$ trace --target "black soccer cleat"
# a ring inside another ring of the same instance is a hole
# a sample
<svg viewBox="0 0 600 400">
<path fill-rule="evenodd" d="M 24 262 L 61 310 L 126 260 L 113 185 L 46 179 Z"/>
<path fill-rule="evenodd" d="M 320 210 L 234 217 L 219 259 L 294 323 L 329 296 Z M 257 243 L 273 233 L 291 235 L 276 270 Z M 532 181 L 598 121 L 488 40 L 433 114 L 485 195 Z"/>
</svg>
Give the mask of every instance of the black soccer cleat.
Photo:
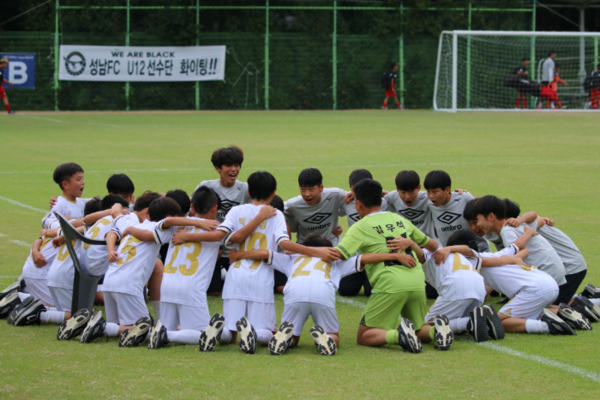
<svg viewBox="0 0 600 400">
<path fill-rule="evenodd" d="M 582 296 L 577 296 L 579 297 L 575 297 L 571 305 L 572 308 L 581 313 L 585 316 L 592 322 L 598 322 L 600 319 L 600 307 L 596 305 L 586 297 Z M 578 308 L 584 309 L 586 312 L 585 314 L 581 312 Z"/>
<path fill-rule="evenodd" d="M 17 112 L 18 111 L 12 110 L 9 112 L 8 111 L 8 115 L 15 115 Z"/>
<path fill-rule="evenodd" d="M 397 329 L 399 334 L 399 344 L 403 349 L 408 351 L 412 353 L 420 353 L 422 350 L 422 343 L 420 339 L 416 336 L 415 327 L 412 321 L 405 318 L 401 318 L 401 323 Z"/>
<path fill-rule="evenodd" d="M 257 336 L 255 330 L 249 322 L 246 317 L 242 317 L 241 319 L 236 322 L 236 328 L 239 334 L 240 339 L 239 344 L 240 348 L 244 353 L 249 354 L 254 354 L 256 349 L 256 344 Z"/>
<path fill-rule="evenodd" d="M 501 340 L 505 338 L 505 330 L 501 321 L 495 309 L 492 305 L 484 305 L 482 308 L 486 319 L 488 330 L 488 337 L 494 340 Z"/>
<path fill-rule="evenodd" d="M 199 347 L 200 351 L 207 352 L 212 351 L 215 347 L 217 342 L 220 338 L 222 331 L 224 327 L 225 318 L 219 313 L 215 313 L 212 317 L 207 328 L 201 334 L 199 340 Z"/>
<path fill-rule="evenodd" d="M 582 291 L 581 295 L 588 298 L 600 298 L 600 289 L 596 288 L 595 286 L 591 284 L 587 284 L 584 288 L 583 293 Z"/>
<path fill-rule="evenodd" d="M 477 342 L 483 342 L 488 341 L 489 337 L 489 332 L 487 324 L 487 320 L 482 307 L 476 307 L 470 314 L 467 329 L 469 333 L 473 338 Z"/>
<path fill-rule="evenodd" d="M 283 322 L 278 329 L 275 335 L 269 340 L 268 345 L 269 351 L 271 355 L 282 355 L 288 347 L 289 340 L 293 335 L 294 324 L 288 322 Z"/>
<path fill-rule="evenodd" d="M 90 313 L 88 309 L 85 308 L 80 310 L 73 314 L 71 318 L 61 324 L 58 330 L 57 335 L 57 340 L 70 340 L 78 336 L 82 333 L 86 326 L 90 318 Z"/>
<path fill-rule="evenodd" d="M 17 304 L 13 309 L 9 315 L 7 319 L 7 324 L 12 325 L 17 317 L 19 313 L 21 308 L 29 306 L 29 305 L 35 301 L 35 300 L 32 296 L 28 296 L 21 304 Z"/>
<path fill-rule="evenodd" d="M 549 325 L 550 335 L 576 335 L 573 329 L 564 321 L 554 313 L 548 309 L 544 309 L 543 314 L 541 320 Z"/>
<path fill-rule="evenodd" d="M 46 311 L 46 308 L 41 300 L 34 300 L 26 306 L 22 305 L 19 309 L 17 314 L 13 322 L 13 326 L 27 326 L 36 324 L 39 325 L 40 323 L 40 313 Z"/>
<path fill-rule="evenodd" d="M 157 320 L 156 324 L 152 330 L 150 337 L 148 341 L 148 349 L 157 349 L 161 348 L 165 346 L 169 343 L 166 327 L 162 325 L 161 321 Z"/>
<path fill-rule="evenodd" d="M 105 336 L 105 326 L 106 322 L 102 316 L 102 311 L 96 311 L 91 317 L 87 323 L 83 331 L 80 335 L 79 340 L 80 343 L 89 343 L 98 338 Z"/>
<path fill-rule="evenodd" d="M 22 282 L 25 282 L 23 281 L 15 281 L 8 286 L 0 292 L 0 300 L 12 293 L 14 293 L 22 291 Z"/>
<path fill-rule="evenodd" d="M 503 305 L 507 304 L 510 300 L 508 297 L 504 296 L 505 297 L 501 300 L 495 303 L 498 305 Z"/>
<path fill-rule="evenodd" d="M 21 301 L 18 295 L 18 292 L 13 292 L 3 298 L 0 302 L 0 319 L 7 318 L 10 314 L 17 306 L 21 304 Z"/>
<path fill-rule="evenodd" d="M 588 319 L 578 312 L 564 303 L 559 303 L 559 309 L 558 316 L 566 322 L 572 328 L 576 330 L 582 330 L 586 331 L 588 330 L 592 330 L 592 326 Z"/>
<path fill-rule="evenodd" d="M 454 335 L 452 331 L 449 326 L 449 318 L 445 315 L 436 315 L 434 321 L 434 338 L 436 345 L 438 349 L 444 351 L 449 350 L 454 340 Z"/>
<path fill-rule="evenodd" d="M 146 336 L 152 325 L 151 319 L 147 317 L 141 317 L 134 325 L 127 329 L 120 335 L 119 340 L 119 347 L 136 347 L 145 340 Z"/>
<path fill-rule="evenodd" d="M 323 328 L 319 325 L 316 325 L 310 329 L 310 333 L 313 340 L 320 354 L 324 356 L 332 356 L 336 355 L 337 351 L 337 346 L 334 340 L 331 336 L 327 335 Z M 291 347 L 291 341 L 289 345 Z"/>
</svg>

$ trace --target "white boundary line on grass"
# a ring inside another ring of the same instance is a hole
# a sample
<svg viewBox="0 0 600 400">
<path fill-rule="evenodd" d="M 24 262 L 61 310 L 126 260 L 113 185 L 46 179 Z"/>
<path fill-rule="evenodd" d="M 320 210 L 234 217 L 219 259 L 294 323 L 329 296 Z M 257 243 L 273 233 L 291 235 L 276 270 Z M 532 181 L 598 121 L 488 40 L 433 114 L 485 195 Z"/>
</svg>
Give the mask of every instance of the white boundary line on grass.
<svg viewBox="0 0 600 400">
<path fill-rule="evenodd" d="M 31 247 L 31 244 L 28 243 L 24 241 L 11 239 L 8 241 L 10 242 L 17 245 L 25 247 Z"/>
<path fill-rule="evenodd" d="M 0 276 L 0 279 L 15 279 L 18 277 L 16 276 Z"/>
<path fill-rule="evenodd" d="M 109 127 L 120 128 L 123 127 L 119 125 L 115 125 L 100 123 L 89 122 L 69 121 L 65 121 L 54 119 L 48 118 L 38 117 L 27 115 L 23 116 L 22 117 L 40 120 L 59 123 L 74 124 L 95 125 L 107 126 Z"/>
<path fill-rule="evenodd" d="M 43 210 L 14 200 L 1 196 L 0 195 L 0 200 L 2 200 L 9 203 L 17 206 L 46 214 L 48 211 Z"/>
<path fill-rule="evenodd" d="M 478 343 L 472 342 L 479 346 L 492 350 L 504 353 L 513 356 L 537 362 L 544 365 L 561 369 L 568 372 L 576 374 L 596 382 L 600 384 L 600 374 L 582 369 L 541 356 L 532 355 L 490 342 L 484 342 Z M 354 300 L 336 295 L 336 301 L 363 309 L 365 308 L 365 304 Z M 463 341 L 470 342 L 467 339 Z"/>
</svg>

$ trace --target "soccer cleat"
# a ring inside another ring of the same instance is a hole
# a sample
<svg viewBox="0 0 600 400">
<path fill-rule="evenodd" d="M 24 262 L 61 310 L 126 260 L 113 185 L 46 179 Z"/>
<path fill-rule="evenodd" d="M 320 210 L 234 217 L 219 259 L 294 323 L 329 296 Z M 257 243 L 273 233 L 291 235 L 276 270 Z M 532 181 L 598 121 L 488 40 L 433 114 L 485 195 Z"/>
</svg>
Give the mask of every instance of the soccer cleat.
<svg viewBox="0 0 600 400">
<path fill-rule="evenodd" d="M 595 304 L 589 299 L 583 296 L 579 296 L 574 299 L 573 303 L 575 303 L 575 299 L 576 301 L 582 303 L 594 314 L 595 314 L 598 319 L 600 319 L 600 306 L 599 306 Z"/>
<path fill-rule="evenodd" d="M 236 322 L 236 327 L 239 334 L 240 339 L 239 344 L 240 348 L 244 353 L 249 354 L 254 354 L 256 349 L 256 344 L 257 336 L 255 330 L 249 322 L 246 317 L 242 317 L 239 321 Z"/>
<path fill-rule="evenodd" d="M 573 329 L 564 321 L 554 313 L 548 309 L 544 309 L 543 314 L 541 320 L 549 325 L 550 335 L 576 335 Z"/>
<path fill-rule="evenodd" d="M 287 322 L 283 322 L 280 326 L 275 335 L 269 340 L 268 345 L 269 351 L 271 355 L 279 355 L 283 354 L 288 347 L 289 341 L 293 334 L 294 324 Z"/>
<path fill-rule="evenodd" d="M 80 334 L 79 339 L 79 343 L 89 343 L 98 338 L 104 336 L 105 332 L 105 325 L 106 321 L 102 318 L 102 311 L 96 311 L 89 320 L 82 333 Z"/>
<path fill-rule="evenodd" d="M 40 313 L 47 310 L 41 300 L 34 300 L 26 306 L 24 304 L 20 307 L 18 312 L 13 322 L 13 326 L 26 326 L 35 324 L 40 325 Z"/>
<path fill-rule="evenodd" d="M 0 300 L 12 293 L 15 293 L 22 290 L 22 286 L 21 286 L 23 281 L 15 281 L 8 286 L 0 292 Z"/>
<path fill-rule="evenodd" d="M 481 308 L 483 308 L 484 315 L 486 319 L 488 330 L 488 337 L 494 340 L 501 340 L 505 338 L 505 331 L 501 321 L 494 307 L 490 305 L 485 305 Z"/>
<path fill-rule="evenodd" d="M 310 329 L 310 333 L 313 340 L 320 354 L 324 356 L 331 356 L 336 355 L 337 351 L 337 347 L 335 341 L 331 336 L 327 335 L 323 328 L 319 325 L 316 325 Z"/>
<path fill-rule="evenodd" d="M 588 319 L 578 312 L 572 308 L 563 303 L 560 303 L 559 308 L 558 316 L 562 319 L 574 329 L 579 330 L 592 330 L 592 327 Z"/>
<path fill-rule="evenodd" d="M 584 289 L 581 295 L 588 298 L 600 298 L 600 290 L 598 290 L 595 286 L 591 284 L 587 284 Z"/>
<path fill-rule="evenodd" d="M 413 322 L 405 318 L 401 318 L 401 322 L 398 328 L 399 338 L 399 343 L 402 348 L 413 353 L 420 353 L 422 350 L 422 344 L 420 339 L 416 336 L 415 329 Z"/>
<path fill-rule="evenodd" d="M 503 305 L 507 304 L 510 300 L 509 298 L 505 296 L 504 298 L 496 303 L 498 305 Z"/>
<path fill-rule="evenodd" d="M 80 335 L 85 329 L 87 324 L 90 319 L 90 313 L 88 309 L 85 308 L 78 311 L 70 317 L 71 318 L 61 324 L 58 330 L 57 335 L 57 340 L 70 340 Z"/>
<path fill-rule="evenodd" d="M 18 292 L 13 292 L 1 300 L 0 301 L 0 319 L 7 318 L 9 315 L 17 306 L 21 304 L 21 301 L 18 295 Z"/>
<path fill-rule="evenodd" d="M 591 323 L 598 322 L 600 318 L 596 315 L 592 309 L 594 308 L 594 304 L 588 299 L 584 297 L 580 298 L 579 297 L 575 297 L 572 302 L 570 307 L 581 314 L 588 319 Z"/>
<path fill-rule="evenodd" d="M 133 347 L 137 346 L 145 340 L 147 334 L 151 327 L 152 323 L 151 319 L 147 317 L 142 317 L 138 319 L 134 325 L 127 329 L 120 335 L 119 340 L 119 347 Z"/>
<path fill-rule="evenodd" d="M 388 110 L 388 107 L 386 106 L 382 106 L 382 110 Z"/>
<path fill-rule="evenodd" d="M 7 323 L 12 326 L 14 322 L 18 315 L 20 310 L 22 307 L 26 307 L 36 300 L 31 296 L 25 299 L 21 304 L 17 304 L 13 309 L 9 315 L 7 319 Z"/>
<path fill-rule="evenodd" d="M 469 320 L 467 325 L 467 329 L 469 333 L 473 338 L 477 342 L 483 342 L 488 341 L 489 337 L 489 333 L 487 324 L 487 320 L 484 314 L 482 307 L 477 307 L 470 313 Z"/>
<path fill-rule="evenodd" d="M 449 350 L 454 340 L 454 335 L 452 331 L 449 326 L 449 318 L 445 315 L 436 315 L 434 322 L 434 336 L 435 342 L 439 350 L 445 351 Z"/>
<path fill-rule="evenodd" d="M 219 313 L 215 313 L 212 317 L 207 328 L 201 334 L 199 340 L 199 347 L 200 351 L 207 352 L 211 351 L 215 348 L 216 344 L 220 337 L 223 329 L 225 320 L 223 316 Z"/>
<path fill-rule="evenodd" d="M 14 110 L 10 110 L 12 111 L 8 112 L 8 115 L 12 115 L 16 114 L 16 111 Z"/>
<path fill-rule="evenodd" d="M 152 330 L 150 337 L 148 341 L 148 349 L 158 349 L 167 345 L 169 342 L 167 334 L 167 330 L 165 326 L 163 326 L 160 320 L 157 320 L 156 324 Z"/>
</svg>

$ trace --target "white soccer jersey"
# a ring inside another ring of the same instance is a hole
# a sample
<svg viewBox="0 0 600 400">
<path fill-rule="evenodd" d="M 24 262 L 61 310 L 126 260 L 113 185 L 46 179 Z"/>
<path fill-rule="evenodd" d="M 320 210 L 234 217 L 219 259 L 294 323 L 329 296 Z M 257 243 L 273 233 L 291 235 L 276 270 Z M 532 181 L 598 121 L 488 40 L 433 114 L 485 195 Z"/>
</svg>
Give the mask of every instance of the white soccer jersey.
<svg viewBox="0 0 600 400">
<path fill-rule="evenodd" d="M 189 242 L 182 245 L 169 244 L 161 287 L 161 301 L 171 303 L 198 307 L 206 304 L 206 293 L 211 281 L 221 242 Z M 183 227 L 184 231 L 191 233 L 208 232 L 196 227 Z M 202 219 L 193 217 L 191 219 L 201 220 Z"/>
<path fill-rule="evenodd" d="M 77 198 L 75 202 L 71 202 L 65 198 L 61 196 L 59 196 L 55 205 L 51 209 L 52 213 L 46 220 L 46 224 L 50 223 L 57 219 L 53 213 L 57 212 L 61 214 L 65 217 L 69 217 L 72 219 L 78 219 L 84 217 L 84 211 L 86 203 L 91 199 Z"/>
<path fill-rule="evenodd" d="M 301 195 L 293 198 L 285 202 L 285 216 L 290 222 L 290 228 L 297 220 L 297 240 L 300 244 L 306 236 L 312 233 L 318 234 L 331 240 L 334 246 L 340 241 L 340 238 L 332 234 L 332 230 L 337 228 L 339 219 L 340 209 L 343 204 L 343 200 L 346 194 L 344 190 L 336 188 L 325 188 L 321 194 L 321 200 L 318 204 L 312 205 L 308 205 Z"/>
<path fill-rule="evenodd" d="M 545 225 L 538 229 L 539 234 L 547 240 L 554 249 L 562 261 L 565 268 L 565 275 L 571 275 L 586 270 L 587 270 L 587 264 L 582 254 L 571 238 L 559 229 L 555 227 Z"/>
<path fill-rule="evenodd" d="M 109 267 L 105 275 L 103 286 L 103 291 L 129 294 L 136 296 L 142 296 L 143 287 L 146 285 L 153 271 L 158 253 L 162 244 L 169 242 L 176 231 L 178 227 L 172 227 L 166 230 L 156 229 L 159 222 L 153 222 L 146 220 L 140 224 L 134 226 L 135 228 L 148 230 L 154 232 L 155 242 L 150 242 L 142 241 L 131 235 L 127 235 L 122 239 L 118 249 L 118 258 L 116 262 L 110 263 Z"/>
<path fill-rule="evenodd" d="M 552 276 L 556 281 L 559 286 L 566 283 L 565 274 L 565 268 L 559 256 L 546 239 L 540 235 L 532 236 L 526 245 L 529 255 L 524 260 L 528 265 L 533 265 Z M 509 246 L 522 235 L 524 234 L 524 226 L 522 225 L 516 228 L 511 226 L 504 226 L 501 231 L 500 234 L 505 246 Z M 535 229 L 538 227 L 535 221 L 533 224 L 526 224 Z"/>
<path fill-rule="evenodd" d="M 463 215 L 464 209 L 467 202 L 475 198 L 469 193 L 458 194 L 458 192 L 452 192 L 450 201 L 447 204 L 435 207 L 431 202 L 428 203 L 432 218 L 439 240 L 444 247 L 450 236 L 456 231 L 462 229 L 469 230 L 468 224 Z M 479 251 L 489 251 L 490 249 L 487 240 L 481 237 L 477 237 L 477 243 Z"/>
<path fill-rule="evenodd" d="M 339 260 L 332 263 L 327 263 L 319 258 L 295 254 L 291 255 L 272 253 L 272 264 L 273 268 L 285 274 L 288 279 L 284 289 L 284 301 L 286 305 L 299 302 L 308 302 L 320 304 L 334 309 L 336 305 L 336 299 L 335 295 L 342 278 L 362 270 L 360 263 L 360 256 L 355 256 L 345 260 Z"/>
<path fill-rule="evenodd" d="M 469 299 L 475 299 L 484 302 L 486 294 L 484 280 L 478 272 L 480 269 L 480 259 L 469 260 L 464 256 L 458 253 L 451 253 L 444 262 L 439 265 L 436 264 L 434 256 L 436 252 L 431 252 L 426 249 L 423 249 L 425 255 L 426 261 L 422 266 L 427 282 L 437 290 L 440 296 L 449 301 Z"/>
<path fill-rule="evenodd" d="M 272 269 L 264 264 L 263 260 L 248 260 L 244 259 L 230 265 L 225 282 L 222 296 L 223 300 L 234 299 L 267 303 L 274 303 L 274 294 L 273 290 L 274 276 Z M 281 212 L 277 211 L 276 215 L 262 222 L 258 228 L 242 243 L 231 246 L 243 251 L 257 249 L 266 249 L 276 253 L 278 245 L 281 241 L 289 240 L 285 218 Z M 231 208 L 224 221 L 217 229 L 227 232 L 228 236 L 224 239 L 225 243 L 229 235 L 239 230 L 247 223 L 256 217 L 262 206 L 247 204 Z"/>
<path fill-rule="evenodd" d="M 74 282 L 74 265 L 67 246 L 65 242 L 59 248 L 48 272 L 47 278 L 48 286 L 51 287 L 65 289 L 72 289 Z M 79 240 L 73 239 L 73 246 L 77 254 L 81 254 L 81 243 Z"/>
<path fill-rule="evenodd" d="M 84 244 L 81 257 L 86 259 L 87 268 L 90 273 L 96 276 L 100 276 L 105 274 L 108 268 L 109 263 L 107 259 L 108 252 L 106 245 L 94 245 Z M 88 238 L 96 240 L 105 240 L 106 234 L 113 229 L 113 217 L 109 215 L 100 219 L 90 228 L 86 231 L 85 236 Z"/>
<path fill-rule="evenodd" d="M 116 233 L 118 237 L 118 240 L 121 240 L 123 233 L 127 227 L 136 225 L 141 223 L 138 217 L 134 212 L 128 215 L 122 215 L 113 220 L 111 231 Z"/>
<path fill-rule="evenodd" d="M 495 290 L 502 293 L 511 299 L 519 292 L 524 289 L 541 293 L 558 288 L 557 284 L 551 276 L 534 266 L 506 265 L 497 267 L 483 267 L 480 272 L 484 279 L 486 284 Z M 482 252 L 478 254 L 481 257 L 498 257 L 502 255 L 507 255 L 512 256 L 516 254 L 517 250 L 516 246 L 510 245 L 500 252 L 494 253 Z"/>
<path fill-rule="evenodd" d="M 356 222 L 360 220 L 360 216 L 356 210 L 355 204 L 355 200 L 351 200 L 347 205 L 344 201 L 340 210 L 339 216 L 347 216 L 348 220 L 348 229 Z M 388 208 L 388 204 L 384 197 L 383 199 L 382 197 L 381 210 L 385 212 Z"/>
<path fill-rule="evenodd" d="M 387 211 L 394 212 L 400 215 L 413 223 L 414 226 L 431 238 L 436 238 L 434 226 L 430 209 L 430 201 L 427 196 L 427 192 L 423 191 L 419 191 L 417 198 L 412 206 L 407 206 L 402 200 L 397 190 L 386 194 L 384 198 L 387 203 Z"/>
<path fill-rule="evenodd" d="M 33 260 L 31 251 L 23 267 L 22 273 L 24 278 L 37 279 L 47 279 L 48 272 L 57 254 L 59 249 L 53 247 L 52 242 L 53 238 L 48 237 L 44 237 L 39 250 L 46 260 L 47 264 L 41 268 L 36 267 Z M 49 229 L 53 229 L 60 226 L 57 220 L 50 225 Z"/>
<path fill-rule="evenodd" d="M 219 222 L 223 222 L 228 212 L 234 207 L 243 204 L 251 203 L 252 200 L 248 193 L 248 184 L 245 182 L 236 181 L 232 187 L 226 187 L 222 186 L 219 179 L 203 181 L 197 186 L 195 190 L 203 186 L 210 188 L 216 192 L 220 196 L 221 204 L 218 210 L 218 215 L 216 219 Z"/>
</svg>

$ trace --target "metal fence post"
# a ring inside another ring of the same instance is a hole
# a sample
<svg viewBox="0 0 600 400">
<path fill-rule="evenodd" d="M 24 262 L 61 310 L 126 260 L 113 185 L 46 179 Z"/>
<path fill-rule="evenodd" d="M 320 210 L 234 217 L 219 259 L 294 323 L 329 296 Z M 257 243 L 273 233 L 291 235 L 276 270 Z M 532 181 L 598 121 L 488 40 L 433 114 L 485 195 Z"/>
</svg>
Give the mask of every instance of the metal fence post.
<svg viewBox="0 0 600 400">
<path fill-rule="evenodd" d="M 199 31 L 200 27 L 199 23 L 200 11 L 199 5 L 200 0 L 196 0 L 196 46 L 199 46 Z M 195 85 L 195 104 L 196 110 L 200 110 L 200 82 L 196 80 Z"/>
<path fill-rule="evenodd" d="M 400 6 L 400 11 L 401 33 L 399 39 L 399 72 L 400 78 L 399 76 L 400 90 L 400 103 L 403 107 L 404 105 L 404 53 L 403 32 L 403 28 L 402 24 L 403 20 L 403 2 Z"/>
<path fill-rule="evenodd" d="M 265 8 L 266 16 L 265 39 L 265 96 L 265 109 L 269 111 L 269 0 L 266 0 L 266 4 Z"/>
<path fill-rule="evenodd" d="M 457 112 L 457 97 L 458 75 L 458 36 L 456 31 L 453 31 L 452 34 L 452 68 L 452 112 Z"/>
<path fill-rule="evenodd" d="M 127 48 L 130 44 L 130 0 L 127 0 L 127 21 L 126 42 L 126 43 Z M 130 83 L 131 82 L 127 81 L 125 86 L 126 106 L 126 111 L 130 111 Z"/>
<path fill-rule="evenodd" d="M 55 30 L 54 51 L 55 55 L 54 59 L 55 73 L 54 81 L 55 101 L 55 111 L 59 111 L 58 100 L 59 78 L 58 80 L 59 70 L 59 63 L 60 59 L 59 54 L 59 0 L 56 0 L 55 11 Z"/>
<path fill-rule="evenodd" d="M 530 75 L 532 80 L 535 80 L 536 61 L 535 56 L 535 36 L 532 36 L 530 40 L 531 40 L 530 60 L 531 70 L 531 75 Z M 536 27 L 536 0 L 533 1 L 532 10 L 532 31 L 535 31 Z"/>
<path fill-rule="evenodd" d="M 467 38 L 466 63 L 466 108 L 470 108 L 470 103 L 471 81 L 471 38 L 470 34 Z M 472 5 L 473 4 L 469 3 L 468 10 L 468 30 L 471 31 L 472 11 Z"/>
<path fill-rule="evenodd" d="M 333 106 L 333 110 L 337 110 L 337 0 L 333 0 L 333 24 L 332 47 L 332 76 Z"/>
</svg>

